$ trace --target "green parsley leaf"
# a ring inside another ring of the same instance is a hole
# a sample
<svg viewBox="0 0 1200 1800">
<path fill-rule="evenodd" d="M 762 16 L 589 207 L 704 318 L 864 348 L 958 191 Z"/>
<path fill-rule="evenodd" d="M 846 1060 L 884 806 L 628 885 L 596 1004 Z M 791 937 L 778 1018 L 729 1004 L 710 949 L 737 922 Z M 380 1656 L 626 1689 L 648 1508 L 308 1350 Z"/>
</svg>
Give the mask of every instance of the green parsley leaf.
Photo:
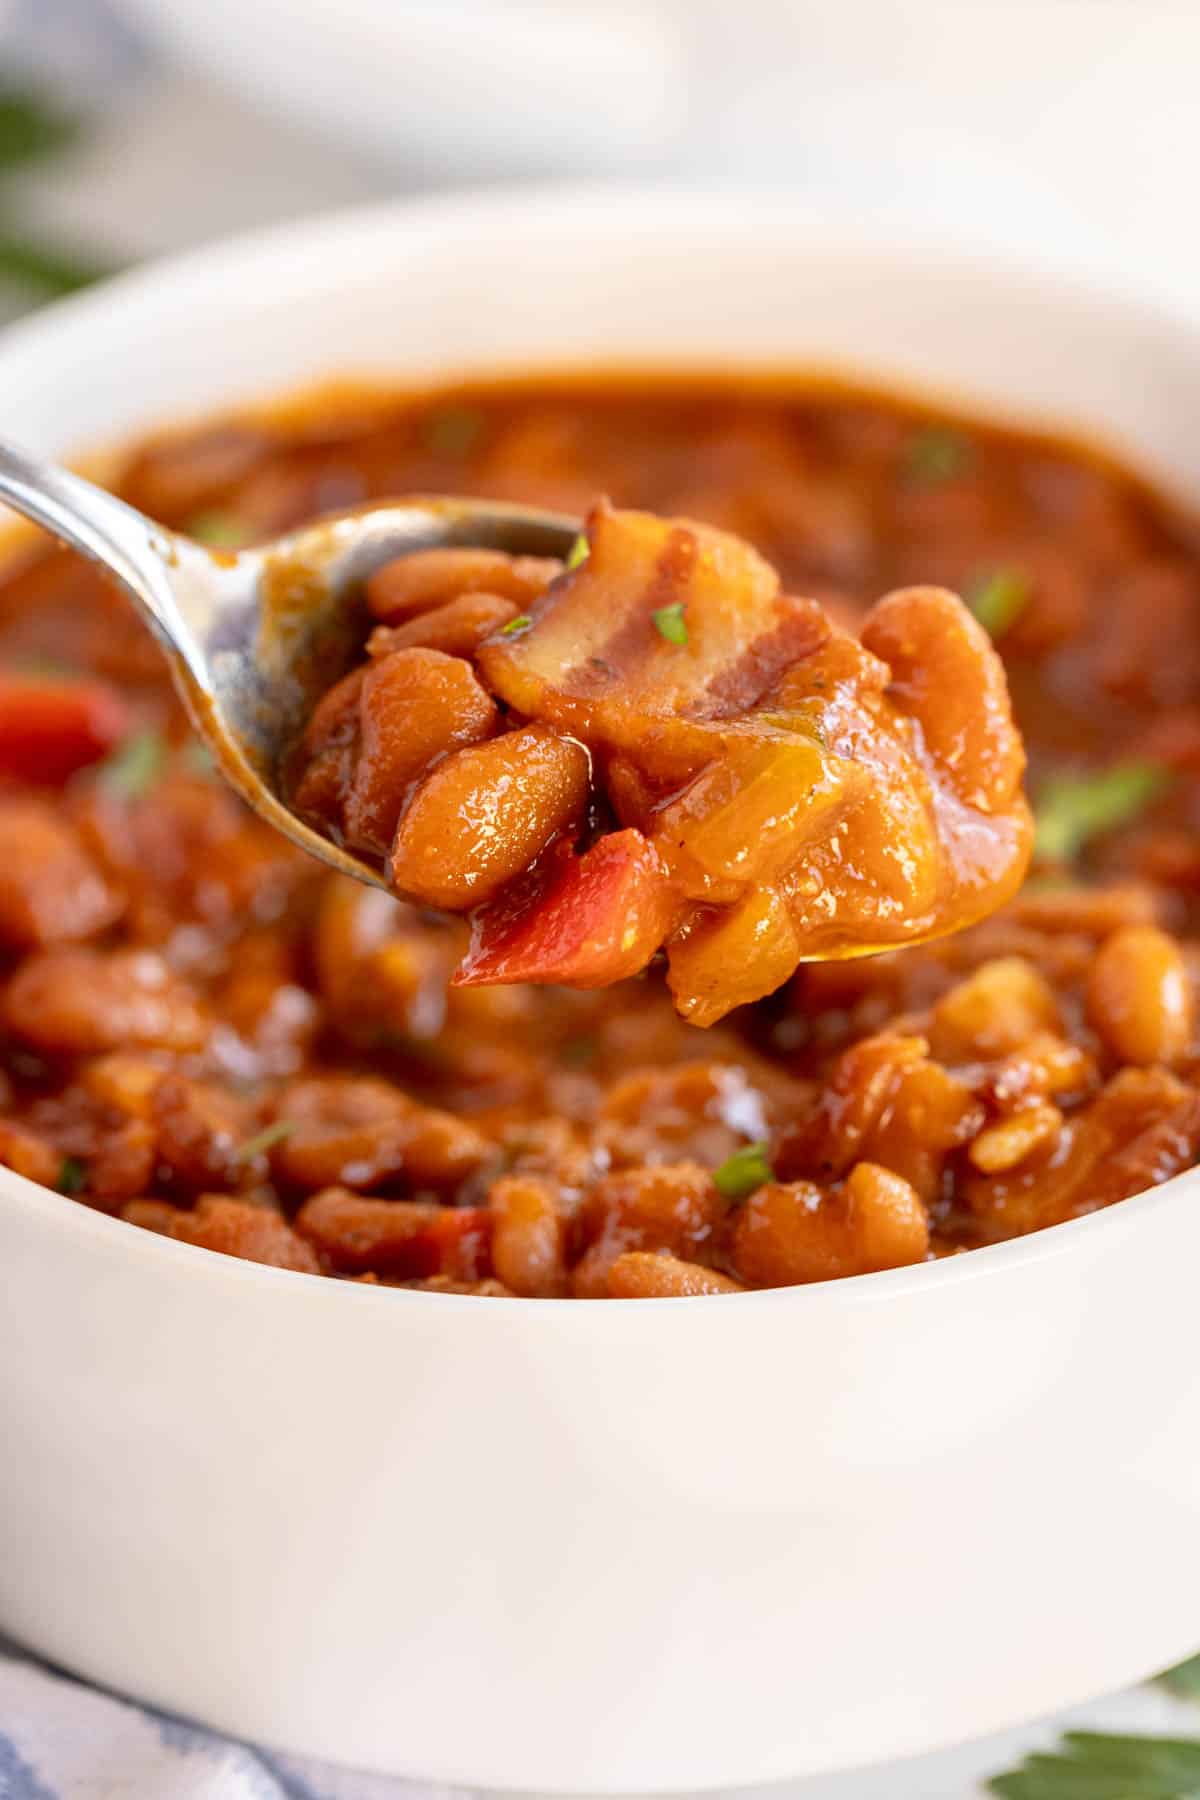
<svg viewBox="0 0 1200 1800">
<path fill-rule="evenodd" d="M 474 448 L 483 432 L 485 422 L 482 414 L 474 409 L 450 406 L 441 409 L 429 416 L 424 423 L 423 434 L 426 448 L 434 454 L 452 457 L 464 457 Z"/>
<path fill-rule="evenodd" d="M 1021 569 L 1001 567 L 970 584 L 966 596 L 967 605 L 978 621 L 995 640 L 1002 637 L 1022 614 L 1032 596 L 1032 588 L 1028 578 Z"/>
<path fill-rule="evenodd" d="M 532 623 L 531 614 L 525 613 L 517 616 L 510 620 L 501 628 L 500 635 L 506 637 L 516 635 L 528 629 Z"/>
<path fill-rule="evenodd" d="M 911 485 L 932 486 L 967 473 L 973 464 L 973 450 L 969 440 L 958 430 L 931 425 L 915 433 L 907 444 L 902 467 L 904 477 Z"/>
<path fill-rule="evenodd" d="M 179 754 L 180 765 L 186 773 L 198 776 L 211 777 L 216 773 L 216 766 L 211 753 L 205 744 L 198 739 L 188 739 Z"/>
<path fill-rule="evenodd" d="M 114 266 L 24 236 L 2 232 L 0 236 L 0 280 L 32 290 L 42 299 L 53 299 L 73 293 L 111 274 Z"/>
<path fill-rule="evenodd" d="M 57 1183 L 58 1191 L 65 1195 L 74 1196 L 80 1193 L 87 1184 L 87 1166 L 81 1159 L 71 1156 L 65 1156 L 60 1166 Z"/>
<path fill-rule="evenodd" d="M 1200 1701 L 1200 1653 L 1161 1673 L 1157 1678 L 1158 1682 L 1171 1692 L 1184 1699 Z"/>
<path fill-rule="evenodd" d="M 660 636 L 670 643 L 680 646 L 686 645 L 688 641 L 688 629 L 685 617 L 686 602 L 677 602 L 656 610 L 652 614 L 653 622 Z"/>
<path fill-rule="evenodd" d="M 268 1125 L 243 1143 L 237 1152 L 236 1159 L 241 1164 L 248 1163 L 291 1135 L 297 1128 L 297 1121 L 286 1119 L 279 1119 Z"/>
<path fill-rule="evenodd" d="M 725 1199 L 733 1201 L 743 1199 L 774 1178 L 774 1172 L 767 1158 L 768 1143 L 764 1140 L 744 1146 L 736 1151 L 712 1173 L 714 1184 Z"/>
<path fill-rule="evenodd" d="M 1029 1755 L 1018 1769 L 991 1778 L 987 1787 L 1004 1800 L 1200 1800 L 1200 1740 L 1073 1731 L 1064 1734 L 1056 1751 Z"/>
<path fill-rule="evenodd" d="M 585 533 L 580 533 L 573 542 L 565 561 L 565 572 L 571 572 L 578 568 L 588 557 L 590 553 L 590 547 Z"/>
<path fill-rule="evenodd" d="M 231 510 L 213 509 L 198 513 L 189 520 L 185 529 L 194 540 L 210 548 L 223 549 L 235 549 L 246 546 L 252 535 L 246 522 Z"/>
<path fill-rule="evenodd" d="M 100 767 L 98 777 L 101 784 L 109 793 L 128 800 L 138 799 L 149 790 L 164 772 L 168 758 L 168 745 L 160 733 L 149 729 L 130 735 Z"/>
<path fill-rule="evenodd" d="M 1035 855 L 1043 861 L 1068 862 L 1075 858 L 1089 841 L 1135 819 L 1169 785 L 1170 773 L 1161 765 L 1145 761 L 1127 761 L 1091 775 L 1063 775 L 1052 777 L 1043 784 L 1035 808 Z"/>
<path fill-rule="evenodd" d="M 36 89 L 3 82 L 0 86 L 0 170 L 5 170 L 65 149 L 77 138 L 81 122 Z"/>
</svg>

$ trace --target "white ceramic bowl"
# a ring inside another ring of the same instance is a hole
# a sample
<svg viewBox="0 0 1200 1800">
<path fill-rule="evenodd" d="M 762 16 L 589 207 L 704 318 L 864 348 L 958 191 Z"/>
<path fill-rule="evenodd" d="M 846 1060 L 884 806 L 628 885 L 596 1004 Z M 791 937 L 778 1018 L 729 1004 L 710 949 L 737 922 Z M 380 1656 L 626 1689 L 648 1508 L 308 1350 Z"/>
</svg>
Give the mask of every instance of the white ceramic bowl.
<svg viewBox="0 0 1200 1800">
<path fill-rule="evenodd" d="M 1193 1649 L 1200 1632 L 1200 1380 L 1195 1359 L 1195 1270 L 1200 1259 L 1200 1177 L 1188 1175 L 1097 1216 L 934 1266 L 731 1299 L 586 1305 L 448 1297 L 335 1284 L 240 1263 L 127 1228 L 6 1173 L 0 1180 L 0 1626 L 72 1670 L 222 1728 L 344 1762 L 464 1783 L 585 1790 L 702 1787 L 828 1769 L 948 1743 L 1124 1683 Z M 818 230 L 777 201 L 592 192 L 443 201 L 322 221 L 133 276 L 35 319 L 0 341 L 0 415 L 5 433 L 45 451 L 92 443 L 338 370 L 392 375 L 597 362 L 832 363 L 939 387 L 1006 413 L 1079 422 L 1200 497 L 1200 327 L 1071 282 Z"/>
</svg>

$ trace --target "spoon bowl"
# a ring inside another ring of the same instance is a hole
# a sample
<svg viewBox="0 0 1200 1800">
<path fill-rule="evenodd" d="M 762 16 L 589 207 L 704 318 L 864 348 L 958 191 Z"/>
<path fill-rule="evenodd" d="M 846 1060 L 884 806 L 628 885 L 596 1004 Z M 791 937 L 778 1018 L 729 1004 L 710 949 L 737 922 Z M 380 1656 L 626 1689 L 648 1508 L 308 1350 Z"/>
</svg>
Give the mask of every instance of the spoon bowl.
<svg viewBox="0 0 1200 1800">
<path fill-rule="evenodd" d="M 257 814 L 304 850 L 358 880 L 385 887 L 382 870 L 309 826 L 288 807 L 281 785 L 286 758 L 320 695 L 347 670 L 370 624 L 362 592 L 372 572 L 400 556 L 435 548 L 480 548 L 547 557 L 565 557 L 582 526 L 564 515 L 498 502 L 435 496 L 406 497 L 329 516 L 269 542 L 237 551 L 210 548 L 166 528 L 82 477 L 0 441 L 0 500 L 96 563 L 120 584 L 160 643 L 194 726 L 228 781 Z"/>
</svg>

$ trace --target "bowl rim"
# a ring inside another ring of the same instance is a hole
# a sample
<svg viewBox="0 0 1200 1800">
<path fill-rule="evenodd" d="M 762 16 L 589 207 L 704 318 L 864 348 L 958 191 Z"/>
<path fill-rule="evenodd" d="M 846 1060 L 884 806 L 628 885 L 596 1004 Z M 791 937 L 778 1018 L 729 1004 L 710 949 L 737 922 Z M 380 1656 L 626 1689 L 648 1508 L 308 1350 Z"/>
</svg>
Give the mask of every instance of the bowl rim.
<svg viewBox="0 0 1200 1800">
<path fill-rule="evenodd" d="M 1113 317 L 1150 333 L 1191 339 L 1200 356 L 1200 321 L 1170 295 L 1105 264 L 1062 259 L 1041 248 L 1028 256 L 981 243 L 951 243 L 943 231 L 885 230 L 870 218 L 861 227 L 778 188 L 663 180 L 618 182 L 595 180 L 493 186 L 387 199 L 243 232 L 135 267 L 0 330 L 0 384 L 8 363 L 50 354 L 63 334 L 85 333 L 116 313 L 157 315 L 183 301 L 194 310 L 211 291 L 270 273 L 273 279 L 307 268 L 327 272 L 331 263 L 386 236 L 457 235 L 512 214 L 527 222 L 532 210 L 544 226 L 560 215 L 578 228 L 582 212 L 595 221 L 628 224 L 646 221 L 708 226 L 723 235 L 755 236 L 784 224 L 807 234 L 818 253 L 922 268 L 1001 287 L 1018 282 L 1029 293 Z M 0 1169 L 0 1208 L 28 1208 L 41 1224 L 66 1235 L 80 1233 L 114 1255 L 124 1242 L 132 1256 L 190 1268 L 192 1278 L 302 1296 L 324 1294 L 328 1305 L 482 1307 L 512 1321 L 529 1308 L 577 1320 L 628 1316 L 628 1309 L 708 1306 L 711 1296 L 647 1298 L 585 1308 L 537 1298 L 445 1293 L 316 1277 L 183 1243 L 93 1209 L 8 1169 Z M 1192 1168 L 1108 1207 L 1016 1238 L 898 1269 L 722 1296 L 719 1317 L 767 1306 L 852 1306 L 878 1304 L 1027 1267 L 1065 1255 L 1085 1236 L 1113 1235 L 1182 1200 L 1183 1189 L 1200 1181 L 1200 1168 Z M 912 384 L 926 399 L 940 399 L 937 383 Z M 269 393 L 224 407 L 270 403 Z M 1153 483 L 1170 491 L 1170 478 L 1154 471 Z M 1074 432 L 1103 446 L 1104 434 Z M 988 408 L 990 418 L 1004 419 L 1004 408 Z"/>
</svg>

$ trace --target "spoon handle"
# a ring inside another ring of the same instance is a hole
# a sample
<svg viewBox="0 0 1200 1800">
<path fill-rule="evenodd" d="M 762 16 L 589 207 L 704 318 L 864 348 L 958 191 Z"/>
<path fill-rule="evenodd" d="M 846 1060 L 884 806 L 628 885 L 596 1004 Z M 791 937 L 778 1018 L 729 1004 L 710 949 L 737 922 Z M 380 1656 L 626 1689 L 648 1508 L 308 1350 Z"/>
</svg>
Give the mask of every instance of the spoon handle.
<svg viewBox="0 0 1200 1800">
<path fill-rule="evenodd" d="M 168 572 L 178 557 L 178 542 L 173 535 L 130 506 L 89 481 L 52 462 L 40 461 L 0 438 L 0 500 L 103 568 L 120 582 L 157 635 L 171 650 L 191 661 L 195 656 L 191 635 L 179 613 Z"/>
</svg>

